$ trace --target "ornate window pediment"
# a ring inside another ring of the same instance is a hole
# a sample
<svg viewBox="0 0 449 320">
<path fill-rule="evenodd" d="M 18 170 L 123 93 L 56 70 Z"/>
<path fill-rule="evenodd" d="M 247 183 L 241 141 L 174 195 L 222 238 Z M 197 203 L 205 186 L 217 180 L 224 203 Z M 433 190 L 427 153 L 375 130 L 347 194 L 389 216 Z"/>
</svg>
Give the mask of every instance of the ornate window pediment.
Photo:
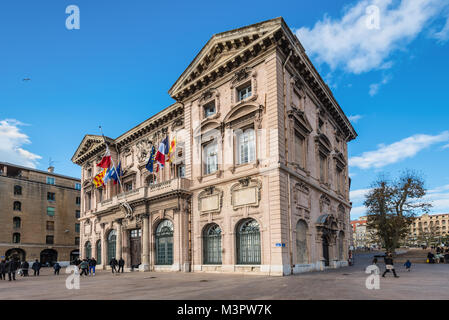
<svg viewBox="0 0 449 320">
<path fill-rule="evenodd" d="M 200 212 L 200 214 L 213 213 L 218 213 L 221 211 L 223 200 L 223 191 L 213 186 L 207 188 L 203 191 L 199 193 L 198 198 L 198 209 Z"/>
<path fill-rule="evenodd" d="M 320 151 L 328 155 L 331 153 L 332 149 L 332 145 L 330 141 L 325 134 L 321 133 L 315 137 L 315 141 Z"/>
<path fill-rule="evenodd" d="M 231 188 L 231 203 L 234 210 L 247 206 L 252 207 L 258 207 L 261 199 L 261 193 L 262 183 L 258 180 L 249 178 L 239 179 L 239 183 L 234 184 Z"/>
<path fill-rule="evenodd" d="M 256 123 L 256 128 L 260 128 L 261 124 L 261 120 L 264 112 L 264 106 L 251 103 L 246 103 L 248 104 L 243 104 L 238 106 L 234 108 L 230 111 L 228 113 L 224 118 L 223 123 L 229 128 L 236 126 L 244 125 L 248 123 Z"/>
<path fill-rule="evenodd" d="M 301 130 L 304 135 L 309 134 L 313 131 L 313 129 L 304 112 L 292 105 L 292 109 L 287 112 L 288 118 L 295 122 L 294 123 L 294 124 L 297 129 Z"/>
<path fill-rule="evenodd" d="M 198 101 L 199 113 L 199 119 L 201 119 L 201 121 L 206 121 L 209 119 L 216 119 L 220 117 L 220 95 L 217 89 L 215 88 L 209 88 L 201 95 Z M 211 105 L 209 104 L 213 104 L 216 112 L 210 115 L 205 114 L 205 110 L 204 110 L 206 106 Z"/>
</svg>

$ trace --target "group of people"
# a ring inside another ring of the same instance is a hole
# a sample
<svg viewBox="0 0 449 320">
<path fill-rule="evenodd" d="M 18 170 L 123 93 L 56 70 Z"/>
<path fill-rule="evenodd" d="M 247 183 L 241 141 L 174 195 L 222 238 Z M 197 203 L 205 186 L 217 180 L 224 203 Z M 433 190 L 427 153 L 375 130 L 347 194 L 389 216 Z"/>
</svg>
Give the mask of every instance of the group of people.
<svg viewBox="0 0 449 320">
<path fill-rule="evenodd" d="M 86 258 L 82 259 L 84 260 L 76 259 L 74 263 L 81 271 L 80 276 L 85 275 L 85 276 L 92 275 L 90 276 L 95 276 L 96 267 L 97 263 L 96 259 L 94 257 L 90 258 Z"/>
<path fill-rule="evenodd" d="M 437 247 L 435 251 L 437 252 L 435 254 L 431 251 L 428 252 L 427 257 L 427 263 L 432 263 L 430 264 L 437 263 L 449 263 L 449 249 L 445 249 L 441 247 Z"/>
<path fill-rule="evenodd" d="M 392 272 L 395 278 L 399 278 L 394 267 L 394 263 L 392 253 L 386 252 L 387 253 L 383 256 L 385 265 L 385 270 L 383 274 L 382 273 L 382 277 L 385 277 L 386 274 Z M 412 264 L 410 260 L 407 260 L 404 264 L 405 267 L 407 272 L 410 272 Z M 378 259 L 377 261 L 377 256 L 375 256 L 372 263 L 377 266 Z"/>
<path fill-rule="evenodd" d="M 6 280 L 6 272 L 8 275 L 8 280 L 11 281 L 11 280 L 16 281 L 16 272 L 25 277 L 29 276 L 28 272 L 29 270 L 29 264 L 26 260 L 21 263 L 19 260 L 13 258 L 13 259 L 6 258 L 0 262 L 0 280 Z M 34 272 L 34 276 L 39 276 L 39 274 L 42 264 L 36 259 L 31 268 Z"/>
<path fill-rule="evenodd" d="M 115 257 L 113 258 L 112 258 L 109 264 L 111 267 L 112 273 L 117 272 L 115 273 L 120 273 L 121 270 L 122 274 L 124 272 L 124 268 L 125 262 L 123 258 L 122 257 L 117 261 Z M 118 270 L 117 268 L 118 266 Z"/>
</svg>

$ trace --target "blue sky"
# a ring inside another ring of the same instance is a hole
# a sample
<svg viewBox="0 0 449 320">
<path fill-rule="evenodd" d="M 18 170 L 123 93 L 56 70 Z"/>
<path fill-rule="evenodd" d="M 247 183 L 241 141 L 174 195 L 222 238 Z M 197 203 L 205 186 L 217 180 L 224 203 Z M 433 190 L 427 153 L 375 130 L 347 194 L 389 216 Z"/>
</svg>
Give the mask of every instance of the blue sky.
<svg viewBox="0 0 449 320">
<path fill-rule="evenodd" d="M 352 181 L 353 219 L 363 214 L 363 195 L 380 172 L 388 172 L 394 177 L 404 168 L 416 169 L 425 176 L 435 212 L 449 212 L 449 171 L 446 164 L 449 154 L 449 103 L 447 98 L 449 66 L 449 4 L 446 0 L 300 1 L 235 1 L 222 2 L 200 1 L 173 1 L 169 2 L 76 0 L 68 1 L 25 1 L 17 0 L 0 3 L 0 160 L 46 169 L 51 156 L 58 173 L 80 176 L 79 168 L 71 163 L 70 158 L 86 133 L 98 134 L 98 124 L 102 125 L 107 136 L 116 137 L 173 102 L 167 91 L 210 37 L 216 33 L 281 16 L 298 36 L 314 64 L 333 91 L 337 100 L 352 121 L 360 137 L 349 144 L 350 168 Z M 73 4 L 80 8 L 80 30 L 66 30 L 66 6 Z M 379 28 L 366 28 L 367 8 L 373 5 L 379 9 Z"/>
</svg>

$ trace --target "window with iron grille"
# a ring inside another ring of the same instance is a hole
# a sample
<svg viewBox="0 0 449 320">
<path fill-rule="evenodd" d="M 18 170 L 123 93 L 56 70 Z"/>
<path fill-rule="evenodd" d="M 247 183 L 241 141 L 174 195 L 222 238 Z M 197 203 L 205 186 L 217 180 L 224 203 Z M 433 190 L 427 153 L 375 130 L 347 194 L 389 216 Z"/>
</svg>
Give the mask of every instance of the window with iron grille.
<svg viewBox="0 0 449 320">
<path fill-rule="evenodd" d="M 21 218 L 19 217 L 14 217 L 13 220 L 13 225 L 14 229 L 18 229 L 21 228 Z"/>
<path fill-rule="evenodd" d="M 107 251 L 108 263 L 114 258 L 116 257 L 116 232 L 115 230 L 111 230 L 108 235 L 107 242 Z"/>
<path fill-rule="evenodd" d="M 20 233 L 14 233 L 13 236 L 13 241 L 11 242 L 16 243 L 20 243 Z"/>
<path fill-rule="evenodd" d="M 221 229 L 217 224 L 213 224 L 208 226 L 204 229 L 203 236 L 203 264 L 222 264 L 222 260 L 221 237 Z"/>
<path fill-rule="evenodd" d="M 158 226 L 156 232 L 155 238 L 156 246 L 156 265 L 169 265 L 173 264 L 173 223 L 169 220 L 163 220 Z"/>
<path fill-rule="evenodd" d="M 101 264 L 102 263 L 101 256 L 101 240 L 98 240 L 96 244 L 96 253 L 97 257 L 96 255 L 97 264 Z"/>
<path fill-rule="evenodd" d="M 236 245 L 237 243 L 237 264 L 260 264 L 261 262 L 260 232 L 259 224 L 253 219 L 249 219 L 241 223 L 238 228 Z"/>
<path fill-rule="evenodd" d="M 16 211 L 21 211 L 21 202 L 17 201 L 16 200 L 13 204 L 13 210 Z"/>
</svg>

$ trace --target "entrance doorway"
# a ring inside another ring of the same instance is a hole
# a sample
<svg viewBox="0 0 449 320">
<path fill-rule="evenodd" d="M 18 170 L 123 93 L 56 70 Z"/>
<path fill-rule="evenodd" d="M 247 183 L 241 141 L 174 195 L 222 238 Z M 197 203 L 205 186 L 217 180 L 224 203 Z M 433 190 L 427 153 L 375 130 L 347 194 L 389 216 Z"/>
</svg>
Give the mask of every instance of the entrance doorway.
<svg viewBox="0 0 449 320">
<path fill-rule="evenodd" d="M 58 254 L 56 250 L 50 249 L 46 249 L 40 252 L 40 262 L 42 265 L 43 266 L 52 266 L 57 260 Z"/>
<path fill-rule="evenodd" d="M 323 235 L 322 238 L 322 243 L 323 257 L 325 262 L 325 266 L 329 266 L 329 244 L 328 237 L 325 235 Z"/>
<path fill-rule="evenodd" d="M 130 247 L 131 263 L 131 267 L 136 268 L 141 264 L 141 229 L 134 229 L 130 231 Z"/>
<path fill-rule="evenodd" d="M 26 255 L 24 250 L 19 248 L 14 248 L 6 251 L 5 256 L 5 258 L 8 258 L 12 260 L 19 261 L 25 261 Z"/>
</svg>

